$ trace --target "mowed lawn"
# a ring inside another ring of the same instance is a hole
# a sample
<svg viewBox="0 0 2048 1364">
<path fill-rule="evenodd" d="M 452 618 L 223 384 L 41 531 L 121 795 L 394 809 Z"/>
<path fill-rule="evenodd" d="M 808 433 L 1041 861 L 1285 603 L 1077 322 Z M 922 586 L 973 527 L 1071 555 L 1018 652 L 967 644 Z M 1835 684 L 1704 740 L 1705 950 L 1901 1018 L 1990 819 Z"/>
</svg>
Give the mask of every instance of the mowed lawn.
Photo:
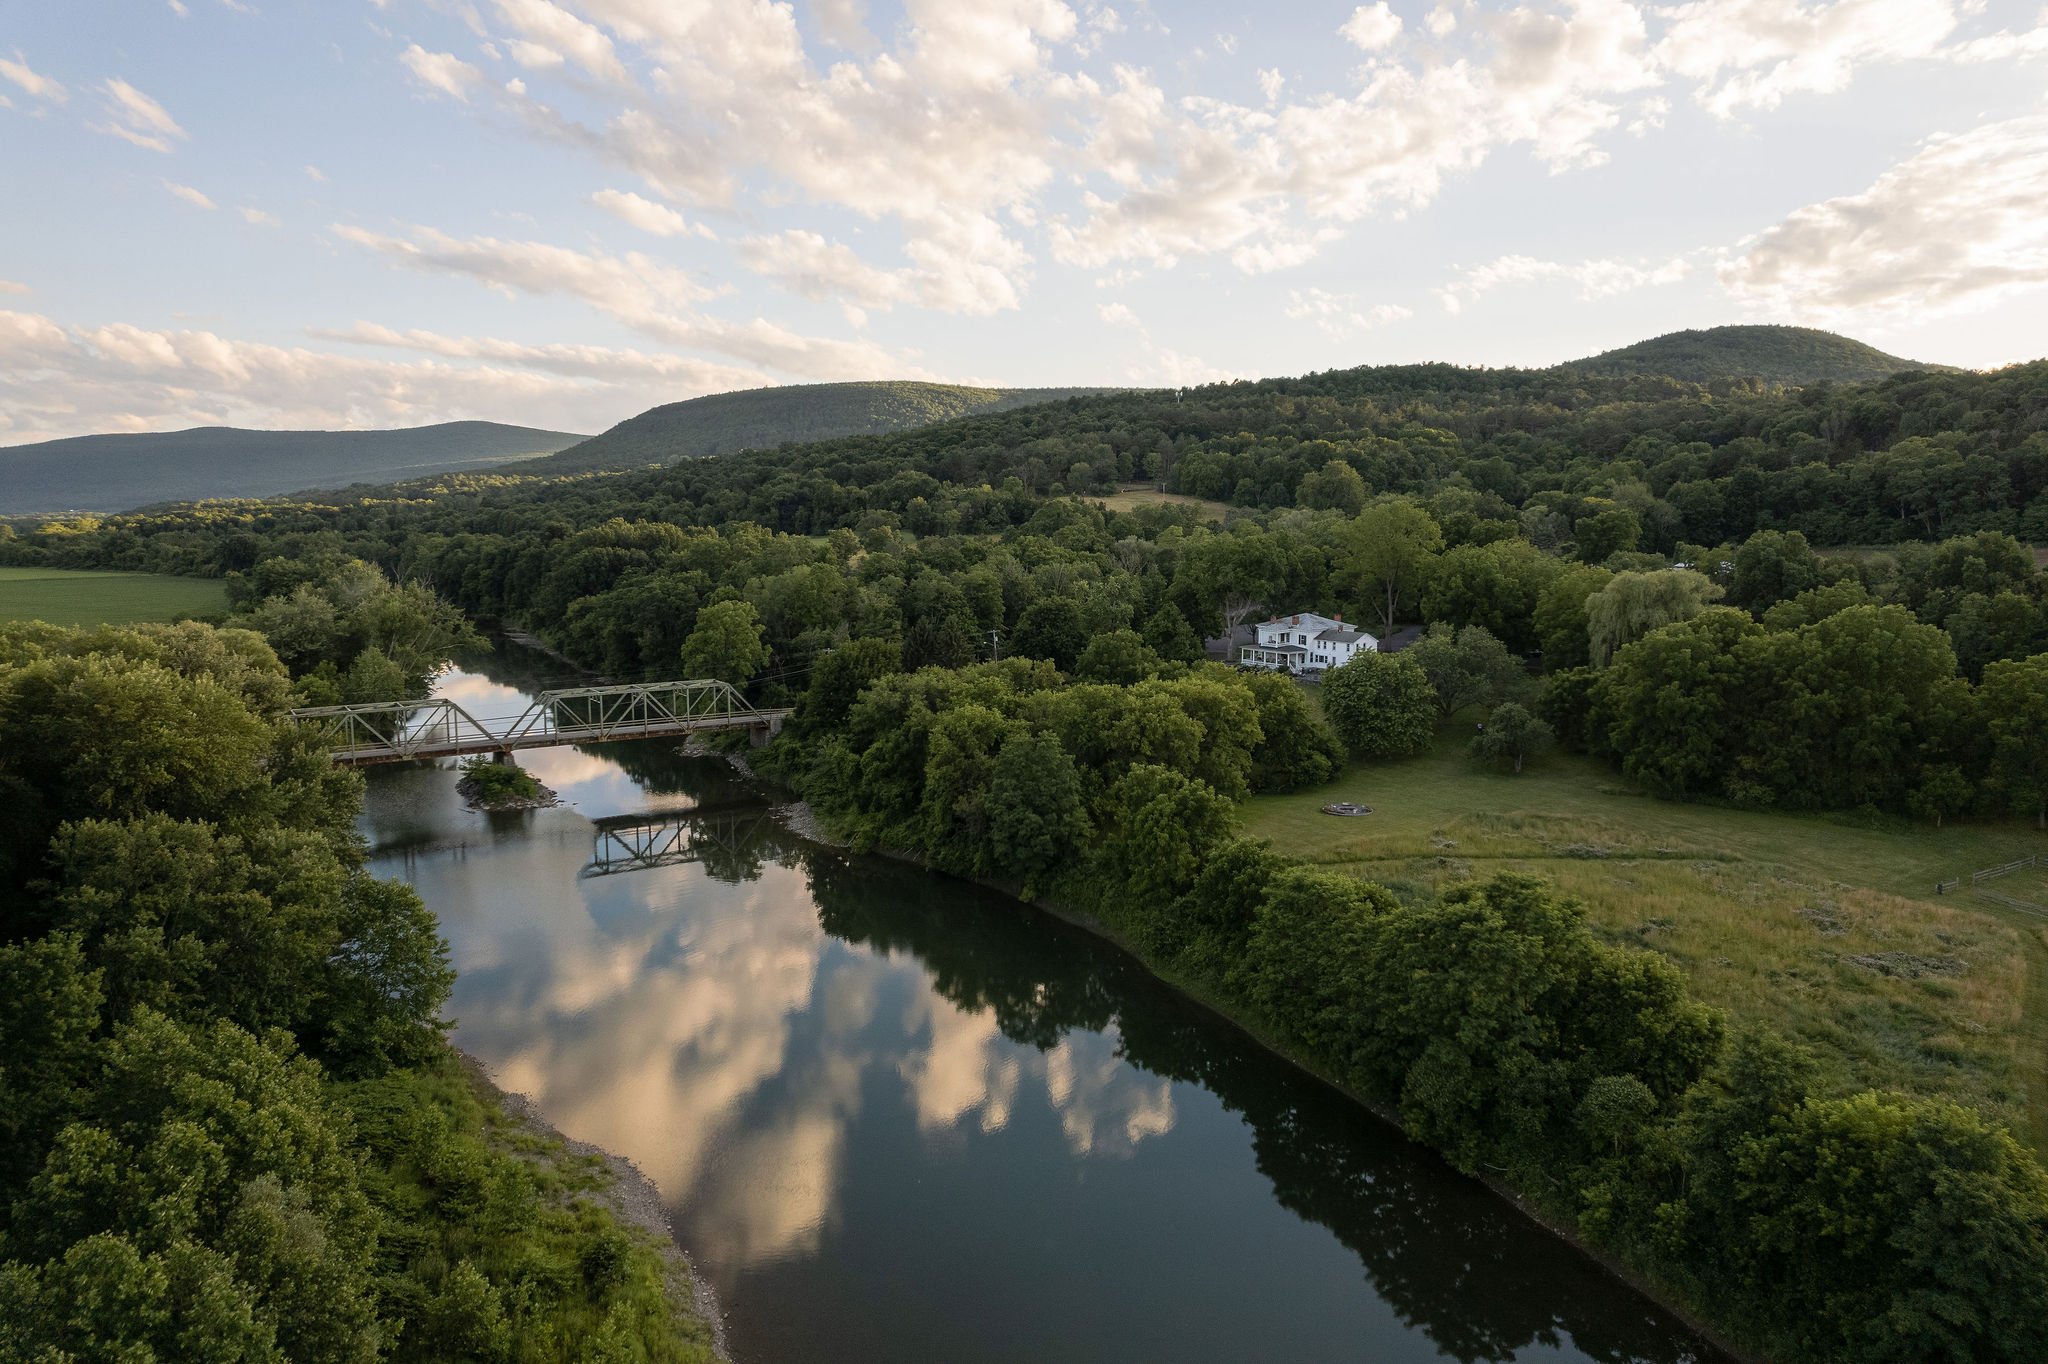
<svg viewBox="0 0 2048 1364">
<path fill-rule="evenodd" d="M 0 567 L 0 621 L 41 620 L 69 627 L 171 620 L 178 617 L 220 613 L 226 609 L 225 587 L 220 581 L 142 573 Z"/>
<path fill-rule="evenodd" d="M 1605 938 L 1662 952 L 1688 973 L 1699 996 L 1741 1019 L 1763 1019 L 1811 1043 L 1846 1082 L 1944 1094 L 2000 1112 L 2038 1149 L 2048 1150 L 2048 921 L 1972 895 L 1968 873 L 2048 850 L 2048 836 L 2018 822 L 1936 829 L 1908 824 L 1750 811 L 1664 801 L 1632 792 L 1614 770 L 1590 759 L 1558 754 L 1534 761 L 1521 776 L 1472 763 L 1464 756 L 1470 727 L 1458 727 L 1427 756 L 1395 763 L 1353 765 L 1335 782 L 1311 792 L 1254 798 L 1244 807 L 1245 828 L 1287 855 L 1386 884 L 1404 898 L 1422 898 L 1451 883 L 1512 869 L 1535 872 L 1587 904 L 1591 922 Z M 1985 884 L 1999 894 L 2048 906 L 2048 872 L 2033 870 Z M 1375 813 L 1355 819 L 1323 815 L 1319 807 L 1337 799 L 1370 805 Z M 1961 874 L 1963 891 L 1937 896 L 1935 883 Z"/>
</svg>

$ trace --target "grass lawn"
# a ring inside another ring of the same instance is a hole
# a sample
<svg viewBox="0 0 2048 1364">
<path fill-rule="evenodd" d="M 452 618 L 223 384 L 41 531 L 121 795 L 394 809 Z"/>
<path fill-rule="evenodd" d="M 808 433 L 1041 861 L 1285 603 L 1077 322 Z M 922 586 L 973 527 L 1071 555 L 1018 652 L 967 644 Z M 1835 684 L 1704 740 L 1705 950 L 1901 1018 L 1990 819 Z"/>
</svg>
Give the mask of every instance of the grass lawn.
<svg viewBox="0 0 2048 1364">
<path fill-rule="evenodd" d="M 1271 840 L 1278 852 L 1387 884 L 1404 897 L 1423 897 L 1453 882 L 1509 869 L 1534 871 L 1587 904 L 1591 922 L 1607 939 L 1659 950 L 1687 972 L 1699 996 L 1741 1019 L 1764 1019 L 1814 1045 L 1847 1082 L 1943 1094 L 1998 1112 L 2039 1149 L 2048 1150 L 2048 921 L 1977 898 L 1968 890 L 1968 873 L 2048 849 L 2048 836 L 2023 823 L 1933 827 L 1666 802 L 1635 793 L 1606 765 L 1562 753 L 1533 761 L 1521 776 L 1472 764 L 1463 753 L 1470 730 L 1447 731 L 1433 753 L 1404 762 L 1351 766 L 1337 782 L 1311 792 L 1253 798 L 1244 809 L 1247 832 Z M 2048 905 L 2048 873 L 2036 869 L 1986 885 L 2012 898 Z M 1370 805 L 1374 814 L 1353 820 L 1322 815 L 1321 804 L 1342 799 Z M 1961 874 L 1965 890 L 1937 897 L 1935 882 Z"/>
<path fill-rule="evenodd" d="M 1208 520 L 1224 521 L 1229 508 L 1220 501 L 1201 499 L 1190 495 L 1159 492 L 1146 484 L 1123 488 L 1115 494 L 1090 499 L 1113 511 L 1129 511 L 1146 505 L 1173 504 L 1185 505 L 1199 508 Z"/>
<path fill-rule="evenodd" d="M 206 615 L 225 611 L 225 588 L 221 581 L 134 572 L 110 572 L 11 567 L 0 567 L 0 621 L 37 619 L 69 627 L 171 620 L 182 615 Z"/>
</svg>

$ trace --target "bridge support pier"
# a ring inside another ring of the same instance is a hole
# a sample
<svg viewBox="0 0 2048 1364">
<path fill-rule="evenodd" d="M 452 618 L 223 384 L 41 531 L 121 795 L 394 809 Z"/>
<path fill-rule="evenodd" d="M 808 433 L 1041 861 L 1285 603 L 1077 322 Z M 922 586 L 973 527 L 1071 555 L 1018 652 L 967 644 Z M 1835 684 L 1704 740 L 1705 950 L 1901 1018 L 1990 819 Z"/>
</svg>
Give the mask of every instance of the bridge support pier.
<svg viewBox="0 0 2048 1364">
<path fill-rule="evenodd" d="M 493 752 L 491 756 L 491 762 L 496 765 L 517 768 L 518 764 L 512 749 L 500 749 Z"/>
<path fill-rule="evenodd" d="M 784 717 L 777 715 L 769 718 L 763 723 L 749 728 L 750 746 L 756 748 L 764 747 L 780 734 Z"/>
</svg>

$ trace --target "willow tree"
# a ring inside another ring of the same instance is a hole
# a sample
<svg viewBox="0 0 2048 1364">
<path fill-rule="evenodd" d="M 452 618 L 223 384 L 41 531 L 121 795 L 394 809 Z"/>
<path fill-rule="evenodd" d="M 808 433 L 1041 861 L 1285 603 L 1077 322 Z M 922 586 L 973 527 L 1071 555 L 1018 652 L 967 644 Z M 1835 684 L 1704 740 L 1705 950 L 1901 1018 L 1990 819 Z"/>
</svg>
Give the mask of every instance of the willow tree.
<svg viewBox="0 0 2048 1364">
<path fill-rule="evenodd" d="M 1605 587 L 1587 597 L 1585 604 L 1591 658 L 1594 666 L 1605 667 L 1620 648 L 1665 625 L 1691 619 L 1722 596 L 1722 589 L 1703 575 L 1685 568 L 1646 572 L 1625 572 L 1616 575 Z"/>
</svg>

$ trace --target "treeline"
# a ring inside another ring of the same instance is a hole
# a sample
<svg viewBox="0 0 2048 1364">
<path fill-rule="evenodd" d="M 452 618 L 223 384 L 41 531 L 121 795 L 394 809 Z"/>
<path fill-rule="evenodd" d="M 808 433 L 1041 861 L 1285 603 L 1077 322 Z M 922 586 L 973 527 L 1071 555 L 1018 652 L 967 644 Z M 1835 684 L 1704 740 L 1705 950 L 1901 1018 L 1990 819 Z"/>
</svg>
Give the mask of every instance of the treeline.
<svg viewBox="0 0 2048 1364">
<path fill-rule="evenodd" d="M 512 1139 L 445 1046 L 439 1014 L 453 978 L 433 918 L 409 888 L 369 876 L 354 827 L 361 784 L 281 714 L 296 699 L 284 668 L 259 634 L 191 624 L 73 632 L 35 624 L 0 629 L 0 1359 L 28 1361 L 698 1360 L 710 1357 L 702 1329 L 668 1299 L 660 1254 L 592 1199 L 597 1182 L 562 1151 Z"/>
<path fill-rule="evenodd" d="M 791 728 L 765 760 L 860 843 L 892 846 L 959 873 L 999 878 L 1099 918 L 1160 966 L 1273 1033 L 1348 1086 L 1396 1109 L 1410 1132 L 1469 1172 L 1495 1176 L 1693 1304 L 1730 1336 L 1779 1360 L 1919 1363 L 2040 1358 L 2048 1343 L 2048 1175 L 2009 1134 L 1955 1104 L 1888 1093 L 1832 1093 L 1803 1054 L 1772 1035 L 1736 1029 L 1688 996 L 1681 973 L 1658 954 L 1604 945 L 1589 931 L 1581 908 L 1519 874 L 1456 888 L 1434 903 L 1406 904 L 1373 883 L 1291 865 L 1237 834 L 1232 796 L 1248 782 L 1266 743 L 1250 702 L 1204 671 L 1117 688 L 1071 681 L 1043 662 L 1018 661 L 901 674 L 890 647 L 854 645 L 814 677 Z M 1295 715 L 1282 722 L 1327 744 L 1314 721 Z"/>
</svg>

